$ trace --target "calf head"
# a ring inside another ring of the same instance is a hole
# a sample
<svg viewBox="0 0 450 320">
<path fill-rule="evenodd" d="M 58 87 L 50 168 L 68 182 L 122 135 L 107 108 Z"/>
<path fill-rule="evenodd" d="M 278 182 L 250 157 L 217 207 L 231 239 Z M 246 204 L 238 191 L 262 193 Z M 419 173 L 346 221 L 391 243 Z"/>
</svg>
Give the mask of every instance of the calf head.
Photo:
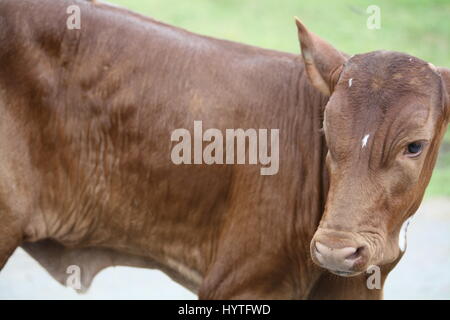
<svg viewBox="0 0 450 320">
<path fill-rule="evenodd" d="M 323 127 L 328 149 L 326 161 L 330 184 L 324 213 L 311 243 L 311 255 L 314 262 L 338 275 L 351 276 L 366 271 L 370 265 L 382 266 L 398 259 L 404 248 L 400 248 L 399 237 L 403 225 L 418 209 L 431 176 L 441 141 L 446 130 L 449 118 L 450 69 L 438 68 L 417 58 L 399 52 L 379 51 L 356 55 L 349 58 L 309 31 L 297 20 L 303 58 L 309 80 L 313 86 L 329 97 L 324 113 Z"/>
</svg>

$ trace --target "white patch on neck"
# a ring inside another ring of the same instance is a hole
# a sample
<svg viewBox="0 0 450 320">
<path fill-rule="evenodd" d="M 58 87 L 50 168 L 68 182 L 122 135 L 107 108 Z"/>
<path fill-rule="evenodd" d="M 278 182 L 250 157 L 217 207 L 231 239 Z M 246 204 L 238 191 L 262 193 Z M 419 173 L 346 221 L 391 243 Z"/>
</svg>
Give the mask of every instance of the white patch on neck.
<svg viewBox="0 0 450 320">
<path fill-rule="evenodd" d="M 366 134 L 362 140 L 362 148 L 365 148 L 367 144 L 370 137 L 370 134 L 367 134 L 367 136 Z"/>
<path fill-rule="evenodd" d="M 400 230 L 399 237 L 399 247 L 402 252 L 403 252 L 406 250 L 407 242 L 407 230 L 409 225 L 412 218 L 413 217 L 410 217 L 404 222 Z"/>
<path fill-rule="evenodd" d="M 352 80 L 354 79 L 350 78 L 348 82 L 349 88 L 352 86 Z"/>
</svg>

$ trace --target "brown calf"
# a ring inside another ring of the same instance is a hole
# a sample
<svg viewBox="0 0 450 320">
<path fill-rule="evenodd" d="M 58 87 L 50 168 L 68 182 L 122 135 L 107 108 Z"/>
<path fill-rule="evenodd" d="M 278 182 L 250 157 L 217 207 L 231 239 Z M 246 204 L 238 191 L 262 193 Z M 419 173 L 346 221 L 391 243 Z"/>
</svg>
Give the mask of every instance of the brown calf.
<svg viewBox="0 0 450 320">
<path fill-rule="evenodd" d="M 0 0 L 0 257 L 0 269 L 17 246 L 22 246 L 60 282 L 65 283 L 67 267 L 79 265 L 84 290 L 98 271 L 115 264 L 160 269 L 203 298 L 276 298 L 280 299 L 335 298 L 381 298 L 381 290 L 368 289 L 365 270 L 373 263 L 381 267 L 383 279 L 401 257 L 397 241 L 401 224 L 417 210 L 429 179 L 449 117 L 450 70 L 433 66 L 409 55 L 391 52 L 374 52 L 349 58 L 310 32 L 298 21 L 303 57 L 200 36 L 109 5 L 73 0 Z M 204 127 L 216 128 L 223 132 L 231 128 L 279 129 L 280 172 L 268 176 L 260 175 L 260 166 L 216 164 L 175 165 L 171 160 L 171 133 L 177 128 L 191 128 L 195 120 L 202 120 Z M 66 29 L 67 6 L 79 5 L 82 19 L 81 29 Z M 354 277 L 337 277 L 323 268 L 334 273 Z"/>
</svg>

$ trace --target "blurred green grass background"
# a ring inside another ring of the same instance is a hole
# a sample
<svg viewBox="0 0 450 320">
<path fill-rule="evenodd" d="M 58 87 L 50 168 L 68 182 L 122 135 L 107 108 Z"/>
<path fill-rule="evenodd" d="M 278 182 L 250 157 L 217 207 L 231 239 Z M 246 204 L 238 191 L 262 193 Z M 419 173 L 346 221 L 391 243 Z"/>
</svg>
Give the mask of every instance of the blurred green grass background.
<svg viewBox="0 0 450 320">
<path fill-rule="evenodd" d="M 330 42 L 339 49 L 351 54 L 383 49 L 405 52 L 437 65 L 450 67 L 450 0 L 384 0 L 380 1 L 370 0 L 247 0 L 192 0 L 188 1 L 172 0 L 109 0 L 111 2 L 152 17 L 156 19 L 197 33 L 277 50 L 299 53 L 299 48 L 293 16 L 298 16 L 311 30 Z M 427 191 L 427 196 L 450 196 L 450 130 L 444 141 L 438 163 Z M 371 30 L 366 27 L 366 22 L 369 15 L 366 11 L 367 7 L 375 4 L 381 8 L 381 29 Z"/>
</svg>

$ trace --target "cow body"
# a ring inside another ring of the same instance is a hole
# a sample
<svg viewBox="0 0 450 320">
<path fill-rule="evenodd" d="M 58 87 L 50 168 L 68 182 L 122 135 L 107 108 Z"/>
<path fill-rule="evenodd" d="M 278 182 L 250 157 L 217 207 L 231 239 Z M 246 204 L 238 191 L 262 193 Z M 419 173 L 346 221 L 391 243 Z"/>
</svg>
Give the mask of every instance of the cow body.
<svg viewBox="0 0 450 320">
<path fill-rule="evenodd" d="M 161 269 L 178 282 L 205 298 L 380 298 L 381 290 L 367 289 L 365 274 L 350 278 L 336 277 L 315 265 L 310 258 L 310 243 L 324 210 L 328 181 L 325 167 L 326 143 L 321 131 L 323 110 L 328 99 L 309 84 L 301 56 L 258 48 L 196 35 L 117 8 L 80 1 L 1 1 L 0 6 L 0 178 L 0 268 L 16 247 L 21 245 L 57 279 L 64 284 L 68 265 L 81 266 L 83 288 L 87 288 L 97 272 L 110 265 L 126 265 Z M 277 175 L 261 176 L 256 165 L 175 165 L 171 160 L 171 132 L 178 128 L 192 129 L 194 120 L 202 120 L 204 128 L 215 128 L 224 131 L 228 128 L 280 128 L 280 169 Z M 81 8 L 81 30 L 66 29 L 66 8 L 75 3 Z M 383 280 L 396 261 L 382 267 Z"/>
<path fill-rule="evenodd" d="M 104 248 L 145 258 L 166 266 L 169 273 L 191 289 L 198 290 L 208 269 L 216 268 L 213 274 L 224 279 L 237 272 L 248 278 L 246 285 L 258 280 L 246 275 L 262 265 L 267 267 L 259 277 L 271 278 L 274 283 L 309 277 L 313 264 L 291 262 L 288 254 L 296 254 L 304 262 L 308 261 L 309 243 L 319 220 L 322 209 L 322 166 L 323 142 L 320 133 L 320 110 L 325 100 L 307 84 L 300 57 L 203 37 L 139 17 L 133 17 L 118 9 L 81 3 L 81 30 L 69 30 L 65 27 L 67 2 L 2 1 L 0 13 L 8 28 L 2 28 L 2 53 L 1 58 L 3 154 L 2 187 L 3 201 L 11 211 L 3 215 L 26 215 L 23 238 L 27 243 L 50 238 L 66 247 L 75 248 L 87 247 Z M 177 128 L 192 128 L 194 120 L 202 120 L 204 128 L 282 128 L 280 140 L 282 170 L 275 176 L 260 176 L 258 165 L 176 165 L 171 162 L 171 132 Z M 47 23 L 43 11 L 58 19 Z M 304 237 L 304 242 L 294 241 L 297 233 Z M 31 252 L 39 245 L 27 244 L 26 248 Z M 15 207 L 17 199 L 22 203 L 20 208 Z M 57 246 L 46 241 L 45 246 Z"/>
</svg>

